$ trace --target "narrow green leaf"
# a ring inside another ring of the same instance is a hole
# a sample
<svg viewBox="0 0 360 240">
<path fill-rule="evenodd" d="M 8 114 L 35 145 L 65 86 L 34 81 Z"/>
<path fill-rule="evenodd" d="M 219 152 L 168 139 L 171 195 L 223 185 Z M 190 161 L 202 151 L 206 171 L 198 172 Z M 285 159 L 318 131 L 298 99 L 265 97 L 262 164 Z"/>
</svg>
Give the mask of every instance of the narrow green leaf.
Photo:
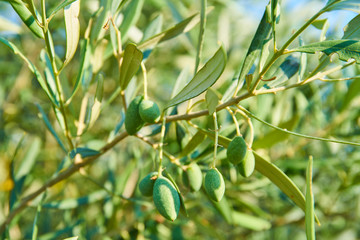
<svg viewBox="0 0 360 240">
<path fill-rule="evenodd" d="M 11 192 L 10 195 L 10 210 L 12 209 L 22 191 L 25 181 L 31 171 L 35 165 L 36 159 L 40 151 L 41 146 L 41 142 L 40 138 L 33 138 L 31 144 L 28 149 L 27 149 L 24 157 L 21 161 L 20 165 L 14 177 L 14 187 Z"/>
<path fill-rule="evenodd" d="M 77 236 L 73 236 L 75 237 L 71 237 L 63 239 L 64 240 L 77 240 L 80 238 Z"/>
<path fill-rule="evenodd" d="M 45 123 L 45 124 L 51 133 L 55 138 L 59 145 L 64 151 L 66 154 L 67 152 L 66 148 L 62 142 L 54 129 L 51 124 L 47 116 L 42 108 L 39 104 L 36 104 L 37 107 L 40 113 L 41 118 L 42 118 Z"/>
<path fill-rule="evenodd" d="M 324 41 L 326 38 L 326 34 L 329 27 L 330 26 L 329 23 L 328 19 L 318 19 L 316 20 L 311 24 L 315 27 L 320 30 L 321 30 L 321 33 L 319 41 Z"/>
<path fill-rule="evenodd" d="M 155 35 L 161 32 L 161 30 L 163 23 L 163 16 L 160 14 L 157 16 L 149 23 L 144 31 L 144 33 L 142 41 L 146 40 Z"/>
<path fill-rule="evenodd" d="M 250 215 L 235 211 L 232 212 L 233 224 L 236 225 L 250 229 L 254 231 L 262 231 L 267 230 L 271 228 L 271 224 L 269 221 Z"/>
<path fill-rule="evenodd" d="M 106 30 L 103 27 L 106 23 L 108 21 L 108 17 L 110 13 L 111 3 L 113 1 L 100 1 L 100 5 L 97 11 L 93 14 L 92 19 L 94 23 L 92 26 L 90 36 L 90 42 L 93 43 L 98 41 L 103 38 L 104 35 Z"/>
<path fill-rule="evenodd" d="M 202 143 L 205 140 L 206 136 L 205 134 L 200 131 L 197 131 L 193 137 L 191 139 L 186 145 L 183 149 L 180 155 L 180 157 L 182 157 L 186 156 L 192 152 L 192 151 L 196 149 L 196 147 Z"/>
<path fill-rule="evenodd" d="M 50 14 L 48 18 L 48 19 L 52 19 L 60 10 L 76 1 L 80 1 L 78 0 L 65 0 L 62 2 L 53 9 Z"/>
<path fill-rule="evenodd" d="M 291 55 L 284 60 L 279 67 L 277 67 L 275 72 L 271 74 L 272 76 L 276 77 L 276 79 L 264 85 L 270 88 L 278 86 L 286 82 L 287 81 L 298 72 L 299 68 L 299 60 Z"/>
<path fill-rule="evenodd" d="M 214 207 L 222 216 L 228 224 L 232 224 L 234 223 L 233 216 L 233 210 L 231 206 L 227 200 L 226 196 L 223 197 L 220 202 L 216 202 L 210 199 L 208 195 L 206 194 L 205 194 L 206 196 Z"/>
<path fill-rule="evenodd" d="M 125 49 L 123 59 L 120 70 L 120 85 L 123 90 L 125 90 L 133 76 L 135 75 L 139 68 L 141 64 L 141 62 L 143 58 L 143 53 L 137 48 L 135 44 L 128 44 Z"/>
<path fill-rule="evenodd" d="M 308 240 L 315 240 L 315 231 L 314 210 L 314 198 L 312 190 L 312 164 L 313 160 L 311 155 L 309 158 L 307 170 L 306 179 L 307 186 L 306 189 L 306 206 L 305 217 L 306 231 L 306 235 Z"/>
<path fill-rule="evenodd" d="M 65 7 L 64 8 L 64 18 L 65 22 L 66 38 L 66 52 L 65 56 L 64 65 L 68 64 L 73 57 L 76 51 L 78 45 L 80 34 L 80 23 L 78 18 L 80 11 L 80 0 L 78 0 Z"/>
<path fill-rule="evenodd" d="M 40 53 L 40 57 L 41 61 L 45 64 L 44 72 L 45 76 L 45 80 L 50 93 L 55 102 L 56 106 L 60 107 L 59 101 L 59 97 L 57 93 L 57 91 L 54 73 L 53 70 L 50 60 L 45 50 L 46 49 L 42 49 Z"/>
<path fill-rule="evenodd" d="M 318 42 L 310 44 L 289 50 L 288 53 L 291 52 L 302 52 L 309 53 L 313 54 L 320 51 L 325 53 L 326 55 L 330 55 L 334 53 L 336 53 L 339 55 L 339 59 L 344 61 L 348 61 L 351 59 L 355 59 L 358 64 L 360 63 L 360 41 L 352 40 L 327 40 L 329 41 Z"/>
<path fill-rule="evenodd" d="M 78 147 L 80 148 L 76 148 L 72 150 L 69 154 L 70 157 L 73 158 L 78 154 L 80 154 L 82 158 L 88 157 L 100 154 L 100 152 L 99 151 L 84 147 Z"/>
<path fill-rule="evenodd" d="M 240 84 L 248 73 L 253 65 L 255 61 L 259 56 L 266 39 L 268 38 L 271 30 L 271 25 L 267 20 L 267 11 L 265 11 L 254 36 L 251 43 L 243 63 L 241 67 L 240 74 L 238 78 L 238 84 Z"/>
<path fill-rule="evenodd" d="M 352 19 L 344 28 L 344 34 L 342 38 L 343 39 L 351 39 L 360 40 L 360 15 L 358 15 Z"/>
<path fill-rule="evenodd" d="M 0 36 L 0 41 L 10 48 L 14 53 L 15 54 L 19 55 L 28 65 L 29 70 L 35 74 L 36 78 L 40 85 L 46 93 L 49 98 L 54 105 L 56 105 L 56 101 L 54 100 L 53 96 L 50 92 L 42 76 L 34 64 L 26 57 L 25 56 L 13 43 L 1 37 Z"/>
<path fill-rule="evenodd" d="M 305 212 L 306 208 L 305 197 L 299 189 L 293 182 L 285 173 L 272 163 L 267 161 L 254 151 L 253 151 L 255 158 L 256 163 L 255 164 L 255 169 L 263 175 L 265 176 L 276 185 L 280 188 L 280 190 L 284 193 L 299 207 Z M 317 223 L 319 219 L 315 216 Z"/>
<path fill-rule="evenodd" d="M 325 11 L 344 10 L 350 10 L 355 12 L 360 13 L 360 4 L 358 0 L 329 0 L 327 4 L 324 8 Z"/>
<path fill-rule="evenodd" d="M 37 223 L 40 213 L 42 209 L 42 205 L 45 199 L 47 194 L 46 195 L 46 190 L 42 195 L 41 201 L 39 203 L 37 207 L 37 209 L 34 220 L 33 224 L 32 233 L 32 240 L 36 240 L 37 238 L 38 232 L 38 228 Z"/>
<path fill-rule="evenodd" d="M 80 62 L 81 60 L 80 66 L 74 87 L 70 97 L 69 98 L 66 102 L 66 104 L 69 104 L 72 100 L 79 88 L 80 84 L 83 80 L 83 78 L 87 76 L 92 73 L 92 71 L 90 65 L 91 51 L 89 43 L 89 39 L 82 39 L 80 42 L 80 50 L 81 48 L 80 57 Z"/>
<path fill-rule="evenodd" d="M 44 35 L 41 27 L 36 22 L 34 17 L 29 10 L 22 1 L 18 0 L 11 0 L 13 1 L 9 1 L 9 2 L 18 15 L 29 29 L 38 37 L 43 39 L 44 37 Z"/>
<path fill-rule="evenodd" d="M 344 97 L 341 108 L 342 111 L 347 108 L 355 97 L 359 95 L 360 91 L 360 78 L 355 78 L 357 79 L 354 79 L 350 85 L 349 84 L 348 90 Z"/>
<path fill-rule="evenodd" d="M 96 94 L 95 95 L 94 103 L 91 109 L 91 115 L 89 125 L 89 127 L 93 126 L 93 125 L 98 118 L 100 114 L 102 102 L 103 95 L 103 91 L 104 87 L 103 88 L 104 82 L 104 78 L 102 74 L 100 74 L 102 73 L 98 74 L 96 78 L 97 82 Z"/>
<path fill-rule="evenodd" d="M 89 194 L 89 195 L 83 197 L 72 199 L 70 198 L 58 201 L 54 201 L 43 204 L 43 208 L 67 209 L 73 209 L 83 205 L 90 204 L 107 198 L 110 195 L 104 190 L 100 190 Z"/>
<path fill-rule="evenodd" d="M 123 15 L 124 13 L 124 19 L 119 29 L 121 33 L 123 41 L 124 40 L 127 38 L 127 33 L 131 26 L 133 26 L 138 20 L 140 16 L 144 0 L 132 0 L 125 9 Z"/>
<path fill-rule="evenodd" d="M 212 115 L 216 110 L 217 104 L 218 106 L 219 99 L 215 91 L 210 88 L 209 88 L 206 93 L 205 98 L 207 106 L 208 112 L 209 110 L 209 115 Z"/>
<path fill-rule="evenodd" d="M 201 53 L 203 45 L 205 29 L 206 25 L 206 14 L 207 0 L 201 0 L 200 22 L 200 29 L 198 37 L 197 51 L 196 56 L 196 57 L 194 72 L 195 75 L 198 70 L 198 68 L 200 63 Z"/>
<path fill-rule="evenodd" d="M 144 49 L 152 47 L 157 44 L 166 41 L 175 37 L 183 33 L 185 33 L 189 31 L 195 26 L 199 23 L 200 19 L 199 13 L 197 13 L 177 24 L 173 27 L 162 32 L 144 41 L 138 45 L 139 50 L 140 49 Z M 208 13 L 214 8 L 208 8 L 207 13 Z"/>
<path fill-rule="evenodd" d="M 199 95 L 205 91 L 215 83 L 225 69 L 226 61 L 226 54 L 222 45 L 214 55 L 197 73 L 194 77 L 175 97 L 171 99 L 165 107 L 165 109 L 185 101 L 195 97 Z"/>
</svg>

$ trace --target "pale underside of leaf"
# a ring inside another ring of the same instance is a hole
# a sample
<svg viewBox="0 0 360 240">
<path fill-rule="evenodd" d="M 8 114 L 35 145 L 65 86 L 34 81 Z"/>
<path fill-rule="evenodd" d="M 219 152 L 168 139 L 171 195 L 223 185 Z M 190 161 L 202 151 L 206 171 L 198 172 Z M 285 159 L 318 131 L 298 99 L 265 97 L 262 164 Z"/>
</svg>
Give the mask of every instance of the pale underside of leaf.
<svg viewBox="0 0 360 240">
<path fill-rule="evenodd" d="M 80 0 L 78 0 L 67 6 L 64 9 L 64 14 L 66 33 L 66 52 L 64 64 L 67 64 L 73 57 L 76 51 L 79 40 L 80 34 L 80 25 L 78 17 L 79 16 L 80 8 Z"/>
</svg>

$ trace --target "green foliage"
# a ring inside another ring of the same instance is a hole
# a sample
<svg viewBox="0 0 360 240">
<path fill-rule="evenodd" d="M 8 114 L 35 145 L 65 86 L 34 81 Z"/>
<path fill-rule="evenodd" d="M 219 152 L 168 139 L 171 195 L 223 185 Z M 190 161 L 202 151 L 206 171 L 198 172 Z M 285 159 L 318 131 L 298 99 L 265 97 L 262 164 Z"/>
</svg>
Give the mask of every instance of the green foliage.
<svg viewBox="0 0 360 240">
<path fill-rule="evenodd" d="M 84 1 L 74 0 L 54 1 L 12 0 L 0 2 L 0 71 L 0 197 L 1 239 L 230 239 L 329 239 L 358 239 L 358 188 L 360 176 L 359 151 L 359 106 L 360 74 L 359 15 L 342 14 L 345 20 L 338 17 L 339 10 L 359 13 L 360 2 L 352 0 L 330 0 L 321 7 L 314 3 L 290 0 L 264 3 L 237 1 L 167 1 L 165 5 L 154 1 L 134 0 Z"/>
</svg>

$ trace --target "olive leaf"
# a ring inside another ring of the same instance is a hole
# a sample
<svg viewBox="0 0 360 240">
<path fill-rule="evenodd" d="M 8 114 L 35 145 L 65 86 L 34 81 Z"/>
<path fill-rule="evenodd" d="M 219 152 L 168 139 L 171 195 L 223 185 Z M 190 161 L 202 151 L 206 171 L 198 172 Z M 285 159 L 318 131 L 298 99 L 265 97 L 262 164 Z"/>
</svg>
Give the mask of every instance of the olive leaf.
<svg viewBox="0 0 360 240">
<path fill-rule="evenodd" d="M 210 88 L 209 88 L 206 93 L 205 98 L 207 106 L 209 113 L 209 115 L 212 115 L 216 110 L 217 104 L 218 106 L 219 99 L 215 91 Z"/>
<path fill-rule="evenodd" d="M 359 14 L 350 21 L 344 28 L 344 34 L 342 38 L 343 39 L 355 39 L 360 40 L 360 14 Z"/>
<path fill-rule="evenodd" d="M 351 10 L 356 12 L 360 12 L 360 4 L 358 0 L 329 0 L 323 10 L 325 11 L 344 10 Z"/>
<path fill-rule="evenodd" d="M 194 77 L 175 97 L 171 99 L 165 107 L 165 109 L 185 101 L 195 97 L 199 95 L 205 91 L 215 83 L 223 72 L 225 68 L 226 62 L 226 54 L 222 45 L 209 61 L 198 71 Z"/>
<path fill-rule="evenodd" d="M 39 71 L 33 63 L 22 53 L 16 45 L 9 41 L 1 37 L 0 38 L 0 42 L 4 43 L 7 46 L 13 51 L 13 53 L 18 55 L 27 63 L 29 70 L 35 74 L 36 78 L 40 85 L 47 95 L 51 101 L 54 105 L 57 105 L 57 102 L 52 93 L 50 92 L 46 82 L 43 78 Z"/>
<path fill-rule="evenodd" d="M 41 27 L 39 26 L 35 20 L 34 16 L 32 15 L 30 11 L 25 5 L 22 1 L 18 0 L 11 0 L 13 1 L 8 1 L 21 19 L 28 28 L 38 37 L 43 39 L 44 38 L 44 34 Z"/>
<path fill-rule="evenodd" d="M 80 34 L 80 23 L 78 18 L 80 11 L 80 1 L 78 0 L 65 7 L 64 8 L 64 18 L 65 22 L 66 38 L 66 51 L 64 65 L 68 64 L 69 62 L 73 57 L 76 51 L 79 40 Z"/>
<path fill-rule="evenodd" d="M 255 61 L 258 57 L 260 54 L 264 44 L 266 43 L 265 41 L 269 36 L 271 29 L 271 25 L 267 20 L 268 13 L 269 12 L 265 11 L 260 22 L 249 48 L 244 61 L 241 67 L 240 74 L 238 78 L 238 84 L 240 84 L 244 78 L 248 73 L 252 67 Z"/>
<path fill-rule="evenodd" d="M 155 45 L 164 41 L 166 41 L 175 37 L 183 33 L 185 33 L 191 30 L 196 25 L 199 23 L 200 19 L 199 13 L 197 13 L 193 15 L 180 22 L 173 27 L 166 30 L 160 33 L 155 35 L 139 44 L 138 47 L 139 49 L 143 49 L 151 47 Z M 208 8 L 207 12 L 205 13 L 208 13 L 214 8 Z"/>
<path fill-rule="evenodd" d="M 135 44 L 128 44 L 125 49 L 124 51 L 124 55 L 123 60 L 120 71 L 120 83 L 121 89 L 125 90 L 129 83 L 132 78 L 138 70 L 141 64 L 141 62 L 143 58 L 143 53 L 137 48 Z"/>
<path fill-rule="evenodd" d="M 313 161 L 312 156 L 310 156 L 307 168 L 306 179 L 306 185 L 307 183 L 306 190 L 306 208 L 305 215 L 306 233 L 307 239 L 311 240 L 315 240 L 315 231 L 314 210 L 314 198 L 312 190 L 312 165 Z"/>
<path fill-rule="evenodd" d="M 326 54 L 326 55 L 330 55 L 334 53 L 338 54 L 340 60 L 347 61 L 351 59 L 355 59 L 356 63 L 360 64 L 360 41 L 343 39 L 345 40 L 331 40 L 313 43 L 289 50 L 288 53 L 295 52 L 302 52 L 309 53 L 313 54 L 320 51 Z"/>
<path fill-rule="evenodd" d="M 133 26 L 138 20 L 140 16 L 142 7 L 144 2 L 144 0 L 132 0 L 125 9 L 123 15 L 124 13 L 124 19 L 121 25 L 119 30 L 120 30 L 122 36 L 122 40 L 125 41 L 127 36 L 127 33 L 131 26 Z"/>
</svg>

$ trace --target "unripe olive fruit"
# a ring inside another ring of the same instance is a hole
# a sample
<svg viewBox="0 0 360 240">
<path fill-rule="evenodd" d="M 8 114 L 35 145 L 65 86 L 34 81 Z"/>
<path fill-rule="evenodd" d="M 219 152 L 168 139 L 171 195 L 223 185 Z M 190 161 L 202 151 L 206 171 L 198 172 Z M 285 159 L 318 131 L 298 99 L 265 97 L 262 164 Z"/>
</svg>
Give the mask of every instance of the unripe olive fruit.
<svg viewBox="0 0 360 240">
<path fill-rule="evenodd" d="M 248 177 L 253 173 L 255 166 L 255 160 L 253 152 L 249 150 L 250 151 L 247 151 L 246 155 L 243 161 L 241 162 L 237 165 L 239 173 L 244 177 Z"/>
<path fill-rule="evenodd" d="M 140 104 L 139 109 L 139 113 L 143 121 L 147 122 L 148 123 L 154 123 L 160 120 L 160 111 L 158 106 L 155 102 L 148 100 L 143 100 Z"/>
<path fill-rule="evenodd" d="M 232 163 L 235 165 L 239 164 L 240 162 L 244 160 L 247 150 L 247 146 L 245 140 L 240 136 L 236 136 L 229 144 L 227 150 L 227 159 Z"/>
<path fill-rule="evenodd" d="M 180 198 L 178 193 L 175 187 L 172 182 L 168 179 L 162 176 L 159 176 L 155 182 L 153 189 L 153 200 L 156 207 L 160 214 L 166 218 L 167 219 L 173 221 L 177 218 L 180 208 Z"/>
<path fill-rule="evenodd" d="M 187 187 L 192 191 L 195 192 L 200 190 L 202 183 L 202 173 L 200 168 L 198 164 L 194 163 L 193 163 L 189 165 L 189 167 L 185 170 L 184 171 L 182 176 L 183 182 L 183 184 Z"/>
<path fill-rule="evenodd" d="M 139 184 L 139 189 L 142 195 L 145 196 L 152 196 L 153 192 L 153 187 L 158 175 L 158 172 L 151 172 L 142 179 Z"/>
<path fill-rule="evenodd" d="M 224 194 L 225 190 L 225 183 L 223 178 L 221 174 L 216 168 L 212 168 L 206 173 L 204 183 L 204 187 L 207 193 L 210 198 L 211 199 L 217 202 L 219 202 L 222 198 Z"/>
<path fill-rule="evenodd" d="M 144 123 L 144 122 L 140 116 L 139 111 L 139 106 L 143 99 L 143 96 L 138 96 L 134 98 L 129 105 L 125 116 L 125 128 L 129 135 L 133 135 L 137 132 L 143 127 Z"/>
</svg>

